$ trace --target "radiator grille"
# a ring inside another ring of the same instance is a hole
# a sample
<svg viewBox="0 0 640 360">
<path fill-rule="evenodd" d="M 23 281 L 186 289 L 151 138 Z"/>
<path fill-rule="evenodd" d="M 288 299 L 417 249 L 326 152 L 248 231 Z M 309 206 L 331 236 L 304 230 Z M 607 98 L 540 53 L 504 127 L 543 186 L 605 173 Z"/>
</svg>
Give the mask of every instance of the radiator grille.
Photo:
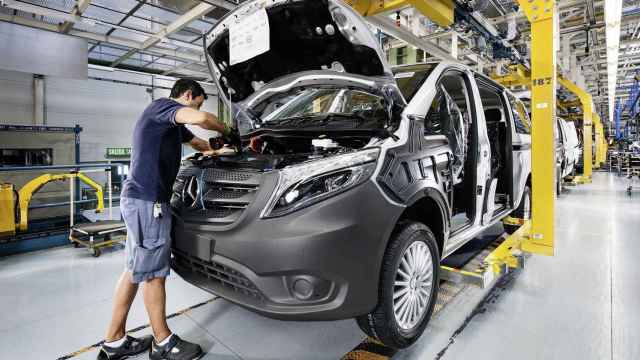
<svg viewBox="0 0 640 360">
<path fill-rule="evenodd" d="M 221 224 L 229 224 L 236 221 L 255 199 L 260 183 L 261 172 L 253 170 L 231 170 L 220 168 L 210 168 L 202 170 L 184 169 L 179 172 L 187 177 L 178 177 L 174 185 L 174 193 L 177 201 L 172 201 L 172 205 L 180 202 L 184 205 L 182 214 L 185 220 L 189 219 Z"/>
<path fill-rule="evenodd" d="M 174 265 L 196 273 L 200 276 L 206 277 L 208 281 L 213 283 L 217 287 L 233 291 L 239 295 L 249 297 L 256 301 L 263 302 L 265 298 L 258 288 L 245 276 L 231 268 L 222 264 L 212 261 L 204 261 L 174 249 L 173 253 L 174 257 Z"/>
</svg>

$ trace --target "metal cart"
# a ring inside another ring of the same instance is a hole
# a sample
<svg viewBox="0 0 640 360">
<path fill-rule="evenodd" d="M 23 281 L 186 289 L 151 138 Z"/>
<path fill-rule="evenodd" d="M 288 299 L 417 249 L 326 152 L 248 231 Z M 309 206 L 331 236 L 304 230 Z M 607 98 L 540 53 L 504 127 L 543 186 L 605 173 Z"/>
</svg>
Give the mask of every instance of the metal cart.
<svg viewBox="0 0 640 360">
<path fill-rule="evenodd" d="M 76 247 L 83 246 L 89 249 L 89 250 L 94 257 L 99 257 L 101 254 L 101 248 L 109 247 L 121 242 L 126 239 L 126 227 L 124 222 L 119 220 L 113 220 L 112 176 L 109 170 L 107 174 L 108 200 L 108 208 L 109 220 L 103 220 L 90 223 L 74 224 L 74 215 L 70 216 L 69 239 Z M 75 214 L 74 202 L 70 200 L 70 214 Z M 74 193 L 74 184 L 71 180 L 70 185 L 70 196 L 72 197 Z"/>
<path fill-rule="evenodd" d="M 108 220 L 91 223 L 86 223 L 75 225 L 70 228 L 69 240 L 73 243 L 75 247 L 83 246 L 89 249 L 89 250 L 94 257 L 99 257 L 101 254 L 101 248 L 112 246 L 126 239 L 126 227 L 123 221 Z"/>
</svg>

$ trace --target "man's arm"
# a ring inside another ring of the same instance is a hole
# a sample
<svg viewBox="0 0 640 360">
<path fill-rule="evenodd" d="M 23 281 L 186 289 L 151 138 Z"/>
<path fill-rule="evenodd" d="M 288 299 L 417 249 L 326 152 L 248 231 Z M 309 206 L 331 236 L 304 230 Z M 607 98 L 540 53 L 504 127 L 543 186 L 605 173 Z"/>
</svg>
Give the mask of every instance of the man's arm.
<svg viewBox="0 0 640 360">
<path fill-rule="evenodd" d="M 229 132 L 229 128 L 214 115 L 210 113 L 193 109 L 188 107 L 183 107 L 176 112 L 175 119 L 177 123 L 184 124 L 189 124 L 196 125 L 208 130 L 217 131 L 225 135 Z"/>
<path fill-rule="evenodd" d="M 203 153 L 212 150 L 209 144 L 209 142 L 203 139 L 197 137 L 193 137 L 188 143 L 193 149 L 199 152 Z"/>
</svg>

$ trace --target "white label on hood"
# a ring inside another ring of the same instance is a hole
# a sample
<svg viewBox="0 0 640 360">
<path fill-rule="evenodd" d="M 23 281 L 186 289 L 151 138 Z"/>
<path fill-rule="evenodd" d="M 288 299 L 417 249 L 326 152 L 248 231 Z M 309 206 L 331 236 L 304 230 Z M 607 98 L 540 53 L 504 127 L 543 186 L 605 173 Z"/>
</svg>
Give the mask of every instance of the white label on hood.
<svg viewBox="0 0 640 360">
<path fill-rule="evenodd" d="M 230 65 L 232 65 L 246 61 L 270 50 L 270 32 L 267 11 L 263 8 L 243 18 L 239 21 L 230 25 L 229 30 Z"/>
</svg>

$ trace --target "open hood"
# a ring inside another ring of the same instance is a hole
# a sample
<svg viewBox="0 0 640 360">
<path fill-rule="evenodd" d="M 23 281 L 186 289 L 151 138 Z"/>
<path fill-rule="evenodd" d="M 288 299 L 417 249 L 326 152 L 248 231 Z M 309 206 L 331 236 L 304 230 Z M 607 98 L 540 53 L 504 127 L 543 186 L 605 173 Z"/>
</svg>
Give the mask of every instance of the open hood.
<svg viewBox="0 0 640 360">
<path fill-rule="evenodd" d="M 356 81 L 349 85 L 357 88 L 366 78 L 381 91 L 389 85 L 397 90 L 393 75 L 376 38 L 363 18 L 340 0 L 250 0 L 240 5 L 221 20 L 205 38 L 205 43 L 208 65 L 219 90 L 220 96 L 231 111 L 233 118 L 251 107 L 251 98 L 263 97 L 262 92 L 273 92 L 275 83 L 282 83 L 285 78 L 289 84 L 295 83 L 297 78 L 302 77 L 308 80 L 316 75 L 315 82 L 335 83 L 335 78 L 340 77 L 346 85 L 352 76 Z"/>
</svg>

